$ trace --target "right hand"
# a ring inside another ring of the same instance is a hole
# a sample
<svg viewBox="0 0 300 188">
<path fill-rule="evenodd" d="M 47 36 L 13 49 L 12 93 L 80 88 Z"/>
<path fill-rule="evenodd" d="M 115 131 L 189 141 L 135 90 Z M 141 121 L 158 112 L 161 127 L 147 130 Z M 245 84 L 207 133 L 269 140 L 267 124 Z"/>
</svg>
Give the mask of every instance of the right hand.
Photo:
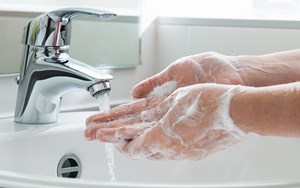
<svg viewBox="0 0 300 188">
<path fill-rule="evenodd" d="M 235 84 L 234 85 L 240 84 L 243 85 L 243 82 L 237 68 L 234 65 L 234 57 L 230 56 L 226 56 L 218 53 L 212 52 L 207 52 L 199 54 L 185 57 L 179 59 L 174 62 L 163 71 L 158 74 L 151 77 L 143 81 L 137 85 L 133 88 L 131 94 L 134 99 L 145 98 L 151 98 L 155 92 L 153 92 L 156 88 L 160 86 L 164 86 L 168 87 L 165 93 L 160 93 L 162 99 L 166 98 L 170 94 L 178 88 L 201 83 Z M 172 80 L 174 84 L 171 89 L 170 86 L 166 86 L 167 83 L 171 82 Z"/>
<path fill-rule="evenodd" d="M 180 88 L 173 93 L 156 107 L 136 114 L 146 103 L 145 99 L 141 99 L 133 103 L 113 109 L 108 112 L 92 116 L 88 119 L 87 124 L 86 137 L 90 140 L 96 139 L 105 142 L 115 143 L 120 152 L 132 158 L 147 158 L 155 160 L 200 160 L 215 152 L 226 148 L 240 141 L 246 134 L 233 123 L 230 116 L 230 103 L 232 96 L 241 91 L 241 86 L 235 86 L 215 84 L 199 84 Z"/>
</svg>

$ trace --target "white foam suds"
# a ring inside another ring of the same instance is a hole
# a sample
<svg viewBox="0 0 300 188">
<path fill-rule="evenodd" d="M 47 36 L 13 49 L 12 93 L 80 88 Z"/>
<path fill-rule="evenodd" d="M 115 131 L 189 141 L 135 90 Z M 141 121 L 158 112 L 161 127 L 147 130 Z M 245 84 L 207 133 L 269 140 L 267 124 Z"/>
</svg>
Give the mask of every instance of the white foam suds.
<svg viewBox="0 0 300 188">
<path fill-rule="evenodd" d="M 149 93 L 147 97 L 159 96 L 163 96 L 167 94 L 171 94 L 176 88 L 177 86 L 177 82 L 175 81 L 168 81 L 161 85 L 156 87 L 157 88 L 154 88 L 152 92 Z"/>
<path fill-rule="evenodd" d="M 238 134 L 242 136 L 243 135 L 244 137 L 245 133 L 235 125 L 231 117 L 230 116 L 230 106 L 231 100 L 236 91 L 236 90 L 240 90 L 239 87 L 241 86 L 234 86 L 234 87 L 225 93 L 220 97 L 220 102 L 221 106 L 219 106 L 218 111 L 218 116 L 215 121 L 219 123 L 217 123 L 215 124 L 216 128 L 223 129 L 230 131 L 236 132 Z"/>
<path fill-rule="evenodd" d="M 213 114 L 208 115 L 214 117 L 202 117 L 205 118 L 212 118 L 208 125 L 207 129 L 204 129 L 198 136 L 197 138 L 192 139 L 196 142 L 203 142 L 204 144 L 199 155 L 193 157 L 200 158 L 205 157 L 210 154 L 214 152 L 228 147 L 240 141 L 247 134 L 237 127 L 234 123 L 230 116 L 230 103 L 232 98 L 236 92 L 241 90 L 239 86 L 233 86 L 226 91 L 221 95 L 214 96 L 214 100 L 219 106 Z M 164 133 L 169 137 L 178 140 L 183 147 L 187 148 L 191 147 L 190 142 L 186 142 L 185 138 L 181 137 L 183 136 L 176 131 L 176 125 L 182 125 L 187 122 L 190 122 L 186 126 L 198 128 L 197 127 L 202 120 L 201 114 L 197 114 L 199 122 L 195 121 L 189 121 L 198 113 L 202 113 L 207 115 L 206 109 L 199 109 L 200 104 L 203 96 L 201 92 L 196 95 L 194 100 L 190 103 L 182 104 L 180 109 L 175 108 L 170 110 L 178 110 L 180 111 L 171 113 L 179 116 L 173 124 L 168 117 L 161 122 Z M 175 101 L 173 102 L 178 103 L 184 96 L 185 89 L 181 90 L 177 93 L 180 97 L 174 95 Z M 178 155 L 179 159 L 188 157 L 183 152 L 183 156 L 179 151 Z M 167 153 L 163 153 L 168 159 L 168 151 Z"/>
</svg>

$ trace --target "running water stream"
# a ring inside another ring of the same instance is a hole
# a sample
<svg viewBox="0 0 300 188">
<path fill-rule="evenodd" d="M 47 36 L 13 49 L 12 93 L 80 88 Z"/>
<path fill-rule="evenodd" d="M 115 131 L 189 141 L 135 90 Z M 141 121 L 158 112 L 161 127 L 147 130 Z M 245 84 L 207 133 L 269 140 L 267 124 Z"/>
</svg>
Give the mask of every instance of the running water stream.
<svg viewBox="0 0 300 188">
<path fill-rule="evenodd" d="M 115 158 L 114 149 L 114 145 L 106 142 L 105 147 L 107 159 L 108 171 L 109 181 L 113 182 L 116 181 L 116 171 Z M 97 100 L 100 112 L 101 111 L 107 111 L 110 109 L 109 92 L 105 92 L 104 94 L 100 94 L 97 98 Z"/>
</svg>

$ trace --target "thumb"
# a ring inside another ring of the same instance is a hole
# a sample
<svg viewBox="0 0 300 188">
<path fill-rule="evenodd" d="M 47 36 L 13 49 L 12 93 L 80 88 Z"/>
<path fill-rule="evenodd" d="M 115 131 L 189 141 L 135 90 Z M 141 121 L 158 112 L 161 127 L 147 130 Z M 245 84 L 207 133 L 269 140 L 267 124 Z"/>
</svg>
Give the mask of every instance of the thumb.
<svg viewBox="0 0 300 188">
<path fill-rule="evenodd" d="M 147 97 L 155 88 L 162 85 L 166 82 L 170 80 L 166 75 L 166 73 L 164 72 L 162 72 L 149 78 L 141 82 L 135 86 L 134 87 L 131 92 L 131 94 L 132 98 L 136 99 L 143 98 Z"/>
</svg>

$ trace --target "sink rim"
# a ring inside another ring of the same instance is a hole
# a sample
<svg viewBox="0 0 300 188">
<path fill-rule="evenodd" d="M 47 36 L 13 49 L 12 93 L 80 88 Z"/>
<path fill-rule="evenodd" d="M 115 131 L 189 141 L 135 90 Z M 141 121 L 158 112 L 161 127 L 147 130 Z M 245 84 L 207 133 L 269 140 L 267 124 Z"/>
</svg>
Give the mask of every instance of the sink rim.
<svg viewBox="0 0 300 188">
<path fill-rule="evenodd" d="M 30 136 L 39 135 L 53 134 L 56 132 L 61 132 L 65 130 L 70 130 L 70 127 L 72 127 L 71 131 L 72 130 L 76 130 L 85 128 L 85 119 L 89 116 L 97 113 L 97 111 L 86 111 L 82 112 L 64 112 L 60 114 L 60 118 L 57 123 L 47 124 L 22 124 L 14 122 L 14 121 L 13 117 L 10 117 L 0 118 L 0 142 L 4 142 L 8 140 L 15 139 L 19 139 Z M 81 115 L 76 115 L 76 114 L 80 114 Z"/>
<path fill-rule="evenodd" d="M 270 187 L 296 187 L 300 186 L 300 180 L 292 180 L 289 182 L 281 180 L 274 181 L 270 182 L 269 181 L 253 182 L 226 183 L 204 184 L 164 184 L 146 183 L 124 182 L 120 182 L 98 181 L 94 181 L 83 179 L 72 179 L 64 178 L 50 177 L 35 175 L 25 174 L 3 170 L 0 169 L 0 185 L 8 188 L 13 187 L 28 188 L 37 187 L 50 186 L 54 188 L 62 188 L 60 187 L 69 188 L 83 187 L 86 188 L 112 187 L 119 188 L 121 187 L 124 188 L 178 188 L 186 187 L 187 188 L 222 188 L 226 187 L 237 188 L 247 188 L 254 187 L 252 188 L 263 187 L 265 188 Z"/>
</svg>

